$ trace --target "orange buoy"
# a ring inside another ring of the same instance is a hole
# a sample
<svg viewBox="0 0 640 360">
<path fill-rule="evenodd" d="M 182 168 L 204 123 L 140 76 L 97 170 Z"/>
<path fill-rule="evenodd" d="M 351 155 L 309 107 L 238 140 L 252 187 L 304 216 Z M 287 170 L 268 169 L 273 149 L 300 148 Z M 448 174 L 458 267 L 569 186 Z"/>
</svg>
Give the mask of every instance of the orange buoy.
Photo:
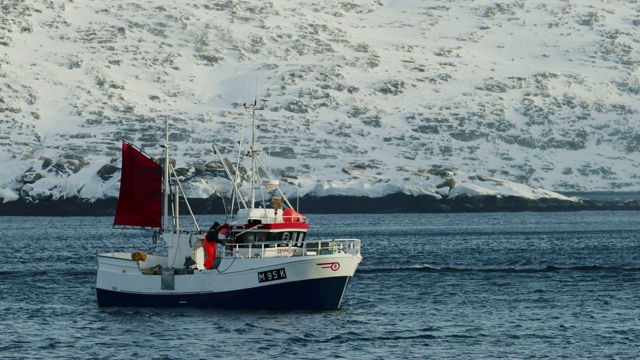
<svg viewBox="0 0 640 360">
<path fill-rule="evenodd" d="M 291 208 L 288 208 L 283 211 L 283 221 L 286 223 L 302 222 L 302 217 L 300 213 Z"/>
</svg>

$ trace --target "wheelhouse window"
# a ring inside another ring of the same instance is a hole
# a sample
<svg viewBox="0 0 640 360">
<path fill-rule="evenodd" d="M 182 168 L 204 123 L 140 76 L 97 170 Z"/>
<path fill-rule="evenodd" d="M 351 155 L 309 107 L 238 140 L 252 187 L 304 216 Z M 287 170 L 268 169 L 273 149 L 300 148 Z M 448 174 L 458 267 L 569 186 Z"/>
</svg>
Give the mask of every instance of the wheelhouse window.
<svg viewBox="0 0 640 360">
<path fill-rule="evenodd" d="M 306 236 L 306 232 L 294 231 L 272 232 L 252 232 L 250 231 L 236 236 L 233 238 L 235 243 L 243 243 L 266 242 L 291 242 L 299 246 L 304 242 Z"/>
</svg>

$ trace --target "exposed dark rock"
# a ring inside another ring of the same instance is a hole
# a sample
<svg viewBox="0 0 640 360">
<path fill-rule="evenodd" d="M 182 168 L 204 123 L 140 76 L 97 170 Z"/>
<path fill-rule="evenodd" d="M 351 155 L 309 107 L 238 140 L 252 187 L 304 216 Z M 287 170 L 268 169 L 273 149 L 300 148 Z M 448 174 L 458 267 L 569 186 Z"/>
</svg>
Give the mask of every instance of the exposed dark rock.
<svg viewBox="0 0 640 360">
<path fill-rule="evenodd" d="M 348 110 L 348 114 L 350 117 L 357 118 L 362 117 L 367 114 L 370 110 L 368 107 L 361 106 L 357 105 L 353 105 L 349 111 Z"/>
<path fill-rule="evenodd" d="M 53 165 L 53 160 L 49 158 L 45 157 L 42 157 L 39 159 L 43 161 L 42 166 L 42 168 L 43 170 L 48 168 Z"/>
<path fill-rule="evenodd" d="M 515 142 L 519 145 L 526 148 L 535 149 L 536 147 L 536 142 L 535 138 L 532 137 L 534 136 L 518 136 L 515 138 Z"/>
<path fill-rule="evenodd" d="M 382 125 L 381 121 L 381 117 L 378 115 L 372 115 L 374 116 L 364 117 L 361 119 L 363 123 L 363 124 L 376 128 L 380 128 Z"/>
<path fill-rule="evenodd" d="M 513 7 L 517 5 L 495 3 L 494 5 L 487 7 L 483 15 L 485 17 L 491 18 L 500 15 L 515 15 L 513 8 Z"/>
<path fill-rule="evenodd" d="M 202 176 L 206 174 L 207 170 L 207 166 L 205 165 L 193 165 L 193 167 L 195 171 L 195 175 L 198 176 Z"/>
<path fill-rule="evenodd" d="M 487 134 L 479 131 L 473 130 L 465 130 L 461 131 L 457 131 L 449 133 L 449 137 L 450 136 L 458 141 L 469 142 L 482 139 L 487 137 Z"/>
<path fill-rule="evenodd" d="M 450 199 L 441 199 L 426 195 L 416 196 L 398 193 L 376 198 L 349 196 L 329 196 L 321 197 L 305 196 L 300 199 L 306 213 L 436 213 L 463 212 L 510 212 L 533 211 L 539 212 L 605 210 L 640 210 L 640 200 L 611 202 L 585 200 L 575 201 L 547 198 L 535 200 L 512 196 L 460 196 Z M 0 204 L 0 216 L 114 216 L 117 203 L 117 198 L 101 199 L 92 202 L 76 198 L 59 199 L 54 201 L 46 198 L 38 199 L 37 203 L 26 197 Z M 219 214 L 224 213 L 223 201 L 216 197 L 205 199 L 191 199 L 190 204 L 195 214 Z M 185 206 L 180 209 L 187 211 Z"/>
<path fill-rule="evenodd" d="M 269 155 L 275 157 L 277 157 L 285 159 L 296 159 L 296 155 L 294 150 L 292 147 L 286 146 L 281 146 L 277 147 L 272 147 L 269 151 Z"/>
<path fill-rule="evenodd" d="M 287 111 L 299 114 L 305 114 L 310 112 L 316 108 L 315 105 L 308 104 L 302 100 L 296 99 L 295 99 L 291 101 L 283 108 Z"/>
<path fill-rule="evenodd" d="M 389 95 L 398 95 L 402 94 L 405 90 L 406 89 L 406 85 L 404 81 L 402 80 L 390 80 L 377 89 L 378 92 L 382 94 Z"/>
<path fill-rule="evenodd" d="M 455 187 L 455 183 L 456 184 L 454 179 L 450 177 L 446 177 L 448 178 L 445 178 L 444 182 L 436 186 L 437 189 L 447 187 L 451 189 Z"/>
<path fill-rule="evenodd" d="M 66 160 L 60 159 L 51 167 L 56 171 L 61 174 L 66 175 L 79 172 L 87 162 L 85 161 L 83 157 L 78 155 L 80 160 L 73 158 L 69 158 Z"/>
<path fill-rule="evenodd" d="M 30 168 L 24 172 L 21 178 L 22 182 L 27 184 L 31 184 L 37 181 L 43 177 L 41 173 L 34 171 L 36 170 L 32 167 Z"/>
<path fill-rule="evenodd" d="M 225 59 L 223 56 L 221 56 L 210 54 L 196 54 L 195 57 L 198 61 L 199 60 L 200 64 L 208 66 L 215 66 L 221 62 Z"/>
<path fill-rule="evenodd" d="M 605 18 L 604 14 L 596 12 L 591 12 L 589 13 L 584 15 L 579 19 L 577 21 L 578 24 L 584 26 L 592 26 L 597 23 L 602 22 Z"/>
<path fill-rule="evenodd" d="M 452 170 L 446 169 L 437 169 L 433 168 L 435 169 L 429 169 L 427 172 L 430 174 L 442 177 L 450 177 L 452 174 Z"/>
<path fill-rule="evenodd" d="M 175 171 L 178 177 L 185 177 L 189 175 L 189 173 L 190 169 L 188 168 L 180 167 L 182 168 L 176 168 Z"/>
<path fill-rule="evenodd" d="M 109 199 L 99 199 L 93 202 L 76 198 L 61 199 L 54 201 L 41 200 L 36 203 L 26 198 L 20 198 L 18 200 L 0 204 L 0 216 L 114 216 L 117 203 L 117 199 L 113 198 Z"/>
<path fill-rule="evenodd" d="M 170 166 L 175 168 L 176 164 L 176 159 L 173 158 L 169 158 L 169 160 Z M 165 160 L 164 156 L 157 159 L 157 160 L 160 164 L 164 166 Z"/>
<path fill-rule="evenodd" d="M 112 178 L 115 173 L 120 170 L 120 168 L 110 164 L 105 164 L 98 170 L 97 174 L 100 179 L 104 181 L 106 181 Z"/>
</svg>

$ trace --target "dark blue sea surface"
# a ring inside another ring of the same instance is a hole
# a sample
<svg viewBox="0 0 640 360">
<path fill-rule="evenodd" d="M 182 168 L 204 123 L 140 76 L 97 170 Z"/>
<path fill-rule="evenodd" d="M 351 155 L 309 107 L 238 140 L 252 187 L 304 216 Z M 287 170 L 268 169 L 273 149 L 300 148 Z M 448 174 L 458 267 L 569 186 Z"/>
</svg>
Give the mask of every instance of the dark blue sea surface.
<svg viewBox="0 0 640 360">
<path fill-rule="evenodd" d="M 150 233 L 111 229 L 111 217 L 0 217 L 0 359 L 313 359 L 458 359 L 499 358 L 640 359 L 640 212 L 614 212 L 350 215 L 310 215 L 313 237 L 361 238 L 364 260 L 348 288 L 340 311 L 238 311 L 201 309 L 98 308 L 95 297 L 96 253 L 119 250 L 128 251 L 164 252 L 163 246 L 152 244 Z M 219 216 L 202 218 L 205 229 Z"/>
</svg>

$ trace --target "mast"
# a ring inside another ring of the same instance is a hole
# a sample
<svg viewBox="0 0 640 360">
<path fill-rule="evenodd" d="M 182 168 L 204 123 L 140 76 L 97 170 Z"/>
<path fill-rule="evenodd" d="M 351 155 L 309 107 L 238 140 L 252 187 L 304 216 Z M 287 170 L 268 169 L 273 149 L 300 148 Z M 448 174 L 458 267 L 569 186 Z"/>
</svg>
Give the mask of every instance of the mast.
<svg viewBox="0 0 640 360">
<path fill-rule="evenodd" d="M 253 127 L 252 130 L 252 142 L 251 146 L 252 156 L 252 164 L 251 173 L 252 171 L 251 180 L 251 197 L 249 209 L 253 209 L 255 205 L 255 196 L 257 183 L 256 176 L 256 116 L 256 104 L 254 104 L 252 108 Z"/>
<path fill-rule="evenodd" d="M 253 122 L 252 141 L 251 149 L 252 163 L 251 190 L 251 199 L 249 208 L 254 209 L 255 207 L 255 202 L 256 188 L 260 185 L 258 184 L 257 167 L 257 156 L 259 155 L 260 151 L 256 149 L 256 131 L 257 127 L 256 118 L 256 110 L 265 110 L 269 99 L 261 99 L 262 104 L 258 107 L 255 103 L 252 107 Z"/>
<path fill-rule="evenodd" d="M 163 230 L 164 232 L 168 231 L 169 225 L 169 217 L 168 213 L 169 201 L 169 192 L 170 194 L 169 185 L 169 127 L 168 116 L 166 119 L 166 129 L 165 142 L 163 146 L 165 150 L 165 159 L 163 181 Z"/>
</svg>

